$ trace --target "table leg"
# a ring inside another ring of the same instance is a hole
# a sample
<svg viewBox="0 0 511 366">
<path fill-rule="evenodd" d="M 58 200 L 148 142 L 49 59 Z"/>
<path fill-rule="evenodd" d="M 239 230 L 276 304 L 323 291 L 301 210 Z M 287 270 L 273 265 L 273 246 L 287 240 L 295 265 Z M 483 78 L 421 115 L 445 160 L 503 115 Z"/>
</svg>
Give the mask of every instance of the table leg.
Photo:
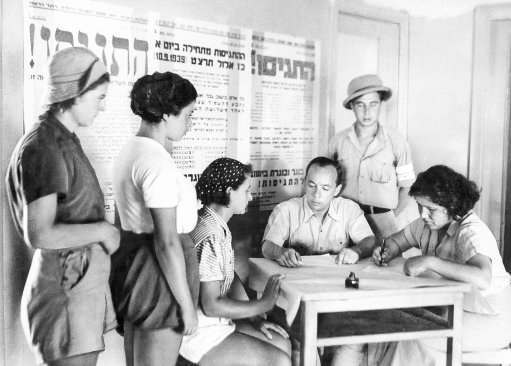
<svg viewBox="0 0 511 366">
<path fill-rule="evenodd" d="M 446 365 L 449 366 L 460 366 L 462 363 L 462 327 L 463 305 L 463 294 L 457 294 L 455 300 L 454 305 L 449 307 L 448 315 L 448 319 L 449 325 L 453 330 L 453 336 L 447 338 L 447 347 L 446 358 L 447 356 Z"/>
<path fill-rule="evenodd" d="M 316 362 L 317 332 L 317 328 L 318 314 L 313 302 L 302 302 L 301 323 L 301 366 L 315 366 Z"/>
</svg>

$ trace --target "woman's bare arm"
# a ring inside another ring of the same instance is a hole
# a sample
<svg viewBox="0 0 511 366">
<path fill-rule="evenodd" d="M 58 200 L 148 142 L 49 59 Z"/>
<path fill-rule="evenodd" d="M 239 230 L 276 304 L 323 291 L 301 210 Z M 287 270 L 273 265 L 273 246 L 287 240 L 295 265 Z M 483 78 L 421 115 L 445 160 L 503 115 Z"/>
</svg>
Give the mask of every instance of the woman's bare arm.
<svg viewBox="0 0 511 366">
<path fill-rule="evenodd" d="M 221 281 L 211 281 L 201 282 L 200 293 L 200 299 L 203 311 L 207 316 L 216 317 L 223 317 L 233 319 L 249 318 L 263 313 L 270 310 L 274 306 L 279 294 L 281 275 L 275 275 L 269 278 L 262 296 L 257 300 L 240 300 L 221 295 Z"/>
<path fill-rule="evenodd" d="M 51 250 L 73 248 L 79 247 L 93 243 L 100 242 L 103 246 L 107 253 L 112 254 L 118 248 L 120 236 L 118 230 L 112 225 L 105 220 L 93 223 L 79 224 L 69 224 L 56 222 L 57 205 L 57 194 L 53 193 L 39 198 L 31 202 L 27 206 L 27 218 L 24 224 L 27 237 L 25 239 L 32 247 Z"/>
<path fill-rule="evenodd" d="M 184 335 L 192 334 L 197 327 L 197 319 L 196 310 L 192 300 L 191 293 L 187 281 L 185 261 L 181 243 L 176 226 L 176 208 L 151 208 L 150 210 L 154 225 L 154 247 L 156 258 L 172 293 L 181 307 L 182 314 L 184 325 Z"/>
</svg>

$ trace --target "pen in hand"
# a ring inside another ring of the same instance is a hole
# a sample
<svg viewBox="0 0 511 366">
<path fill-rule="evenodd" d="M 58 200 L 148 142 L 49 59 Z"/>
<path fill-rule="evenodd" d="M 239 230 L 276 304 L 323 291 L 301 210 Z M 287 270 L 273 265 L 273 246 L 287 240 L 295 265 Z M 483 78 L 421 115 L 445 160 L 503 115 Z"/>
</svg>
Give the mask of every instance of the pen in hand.
<svg viewBox="0 0 511 366">
<path fill-rule="evenodd" d="M 385 239 L 382 239 L 382 242 L 380 248 L 380 257 L 379 264 L 380 266 L 384 265 L 383 256 L 385 249 Z"/>
</svg>

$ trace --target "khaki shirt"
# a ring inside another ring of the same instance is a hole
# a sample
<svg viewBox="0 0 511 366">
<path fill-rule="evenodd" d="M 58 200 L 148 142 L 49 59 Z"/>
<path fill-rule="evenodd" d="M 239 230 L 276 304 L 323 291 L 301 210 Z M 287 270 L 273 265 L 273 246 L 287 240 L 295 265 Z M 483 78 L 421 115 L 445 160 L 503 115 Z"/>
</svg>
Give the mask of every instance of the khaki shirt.
<svg viewBox="0 0 511 366">
<path fill-rule="evenodd" d="M 286 241 L 290 246 L 299 249 L 303 249 L 302 254 L 318 254 L 330 252 L 335 253 L 339 252 L 343 247 L 348 246 L 352 243 L 358 243 L 365 238 L 373 235 L 362 211 L 356 203 L 350 200 L 339 197 L 333 199 L 324 220 L 316 217 L 308 205 L 304 196 L 285 201 L 276 206 L 269 218 L 264 235 L 263 240 L 268 240 L 279 246 L 283 246 Z"/>
<path fill-rule="evenodd" d="M 340 132 L 331 139 L 329 145 L 329 157 L 337 153 L 339 161 L 345 170 L 345 179 L 342 196 L 349 198 L 363 204 L 385 208 L 393 209 L 397 208 L 399 187 L 410 187 L 415 179 L 415 175 L 409 147 L 405 139 L 394 130 L 388 129 L 379 124 L 376 136 L 364 152 L 355 133 L 355 123 L 349 128 Z"/>
</svg>

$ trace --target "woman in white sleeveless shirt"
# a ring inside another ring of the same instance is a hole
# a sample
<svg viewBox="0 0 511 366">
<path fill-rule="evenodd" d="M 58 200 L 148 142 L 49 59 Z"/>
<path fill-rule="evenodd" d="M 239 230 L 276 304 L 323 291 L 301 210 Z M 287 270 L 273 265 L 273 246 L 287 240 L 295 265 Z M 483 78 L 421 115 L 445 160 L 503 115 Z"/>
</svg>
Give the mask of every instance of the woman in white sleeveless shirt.
<svg viewBox="0 0 511 366">
<path fill-rule="evenodd" d="M 114 193 L 122 228 L 120 249 L 112 260 L 111 289 L 119 323 L 124 326 L 125 351 L 128 365 L 136 364 L 169 366 L 175 364 L 183 335 L 193 334 L 197 326 L 196 304 L 198 293 L 198 282 L 195 250 L 188 234 L 195 226 L 197 218 L 197 208 L 195 191 L 190 181 L 184 177 L 165 148 L 167 141 L 179 141 L 191 127 L 190 117 L 198 94 L 189 81 L 171 72 L 160 73 L 156 72 L 136 80 L 131 93 L 131 110 L 142 119 L 138 133 L 125 145 L 115 163 L 114 180 Z"/>
</svg>

